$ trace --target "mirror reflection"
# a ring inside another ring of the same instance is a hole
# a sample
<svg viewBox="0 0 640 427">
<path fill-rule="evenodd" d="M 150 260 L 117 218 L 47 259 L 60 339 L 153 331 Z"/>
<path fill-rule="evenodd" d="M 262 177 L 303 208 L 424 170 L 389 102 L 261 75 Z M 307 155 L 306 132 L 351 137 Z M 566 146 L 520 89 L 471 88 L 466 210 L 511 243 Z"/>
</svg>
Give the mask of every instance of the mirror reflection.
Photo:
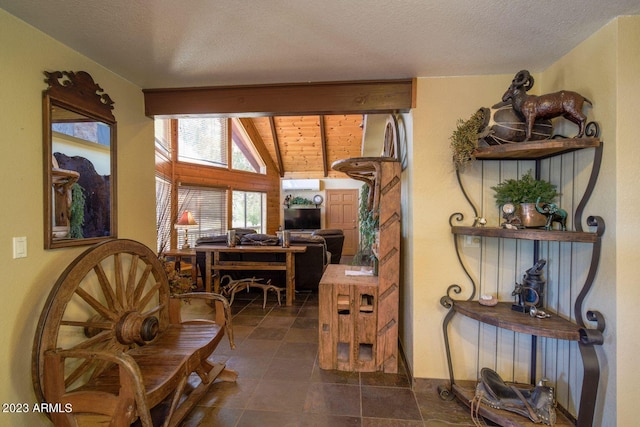
<svg viewBox="0 0 640 427">
<path fill-rule="evenodd" d="M 71 76 L 76 80 L 60 80 L 57 75 L 53 85 L 45 94 L 45 161 L 50 160 L 46 171 L 47 203 L 48 208 L 45 246 L 49 248 L 93 243 L 98 240 L 115 236 L 115 224 L 113 214 L 114 186 L 113 179 L 115 160 L 115 119 L 112 123 L 99 116 L 105 104 L 98 95 L 97 111 L 93 111 L 91 102 L 75 99 L 80 105 L 73 105 L 68 101 L 74 101 L 73 97 L 64 100 L 59 93 L 51 94 L 58 83 L 61 90 L 89 82 L 76 79 L 81 72 Z M 99 88 L 87 74 L 94 88 Z M 90 92 L 89 101 L 93 99 Z"/>
</svg>

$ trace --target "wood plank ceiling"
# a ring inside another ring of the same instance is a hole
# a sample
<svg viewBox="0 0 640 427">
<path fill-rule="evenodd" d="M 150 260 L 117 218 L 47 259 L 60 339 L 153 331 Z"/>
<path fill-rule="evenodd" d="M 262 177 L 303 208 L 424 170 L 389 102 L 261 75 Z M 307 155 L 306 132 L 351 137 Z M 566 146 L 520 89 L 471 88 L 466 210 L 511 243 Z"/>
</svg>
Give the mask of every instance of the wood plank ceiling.
<svg viewBox="0 0 640 427">
<path fill-rule="evenodd" d="M 348 115 L 319 115 L 256 117 L 251 119 L 281 176 L 289 178 L 346 178 L 345 174 L 331 170 L 331 164 L 337 160 L 362 156 L 362 145 L 364 118 L 363 114 L 350 114 Z"/>
</svg>

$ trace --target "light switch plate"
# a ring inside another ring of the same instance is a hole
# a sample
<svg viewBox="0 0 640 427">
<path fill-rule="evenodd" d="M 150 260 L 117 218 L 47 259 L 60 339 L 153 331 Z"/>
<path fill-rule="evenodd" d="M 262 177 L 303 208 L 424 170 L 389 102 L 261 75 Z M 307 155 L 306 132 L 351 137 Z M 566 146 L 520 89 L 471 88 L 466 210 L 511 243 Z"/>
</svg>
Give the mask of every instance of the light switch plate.
<svg viewBox="0 0 640 427">
<path fill-rule="evenodd" d="M 27 237 L 13 237 L 13 257 L 14 259 L 27 257 Z"/>
</svg>

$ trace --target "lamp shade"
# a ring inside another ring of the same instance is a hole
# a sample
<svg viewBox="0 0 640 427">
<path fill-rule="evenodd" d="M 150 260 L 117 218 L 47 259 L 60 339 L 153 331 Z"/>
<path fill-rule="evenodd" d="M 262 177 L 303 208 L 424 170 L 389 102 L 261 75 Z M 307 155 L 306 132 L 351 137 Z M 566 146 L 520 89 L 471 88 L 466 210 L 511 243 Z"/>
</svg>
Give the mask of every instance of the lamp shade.
<svg viewBox="0 0 640 427">
<path fill-rule="evenodd" d="M 184 211 L 176 224 L 178 226 L 190 226 L 197 225 L 197 223 L 193 217 L 193 216 L 190 211 Z"/>
</svg>

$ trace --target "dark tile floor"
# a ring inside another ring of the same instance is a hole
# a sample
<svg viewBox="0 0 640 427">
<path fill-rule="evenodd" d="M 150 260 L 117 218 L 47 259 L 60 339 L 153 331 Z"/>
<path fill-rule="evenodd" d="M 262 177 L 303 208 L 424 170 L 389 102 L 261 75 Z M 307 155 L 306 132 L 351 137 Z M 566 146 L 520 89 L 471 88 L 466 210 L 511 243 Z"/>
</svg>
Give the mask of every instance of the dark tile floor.
<svg viewBox="0 0 640 427">
<path fill-rule="evenodd" d="M 266 308 L 262 309 L 262 292 L 238 293 L 232 306 L 236 349 L 231 350 L 226 337 L 213 354 L 213 359 L 222 362 L 239 374 L 236 382 L 217 382 L 184 421 L 183 426 L 257 427 L 314 426 L 359 426 L 363 427 L 386 426 L 430 426 L 473 426 L 465 406 L 456 401 L 444 402 L 438 396 L 435 388 L 420 393 L 412 391 L 404 364 L 399 367 L 399 374 L 361 373 L 321 370 L 318 366 L 318 294 L 298 293 L 293 307 L 278 306 L 275 294 L 270 295 Z M 186 306 L 190 316 L 197 316 L 209 310 L 208 306 Z"/>
</svg>

